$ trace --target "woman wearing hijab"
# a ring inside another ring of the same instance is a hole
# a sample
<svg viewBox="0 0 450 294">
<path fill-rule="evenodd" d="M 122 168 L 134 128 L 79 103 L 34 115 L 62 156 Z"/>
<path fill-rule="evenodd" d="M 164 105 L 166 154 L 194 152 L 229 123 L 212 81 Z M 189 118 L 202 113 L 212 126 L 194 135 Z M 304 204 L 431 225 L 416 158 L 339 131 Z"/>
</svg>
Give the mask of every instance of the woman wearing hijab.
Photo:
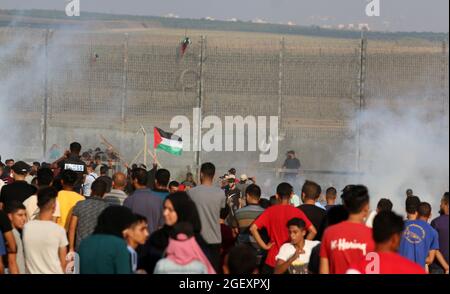
<svg viewBox="0 0 450 294">
<path fill-rule="evenodd" d="M 156 264 L 162 257 L 169 243 L 169 236 L 175 225 L 180 222 L 186 222 L 191 224 L 193 231 L 193 235 L 205 255 L 209 256 L 206 243 L 200 233 L 201 231 L 201 221 L 195 204 L 186 192 L 177 192 L 166 197 L 163 208 L 163 214 L 165 223 L 162 228 L 152 233 L 145 247 L 146 254 L 141 256 L 139 266 L 144 269 L 149 273 L 153 272 Z"/>
<path fill-rule="evenodd" d="M 192 225 L 189 223 L 181 222 L 176 224 L 170 234 L 169 243 L 165 252 L 165 257 L 157 262 L 154 273 L 157 274 L 215 274 L 215 271 L 211 264 L 197 243 L 194 234 Z"/>
<path fill-rule="evenodd" d="M 80 264 L 80 274 L 131 274 L 132 272 L 130 257 L 126 242 L 124 238 L 126 231 L 135 222 L 135 217 L 131 210 L 125 207 L 119 206 L 109 206 L 100 215 L 94 233 L 82 241 L 79 248 Z"/>
</svg>

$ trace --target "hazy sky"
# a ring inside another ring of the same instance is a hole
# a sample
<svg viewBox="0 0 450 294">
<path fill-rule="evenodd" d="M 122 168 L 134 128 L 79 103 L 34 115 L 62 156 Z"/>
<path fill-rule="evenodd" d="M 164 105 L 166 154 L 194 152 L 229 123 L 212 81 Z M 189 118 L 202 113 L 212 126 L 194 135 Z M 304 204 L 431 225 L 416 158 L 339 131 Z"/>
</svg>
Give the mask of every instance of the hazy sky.
<svg viewBox="0 0 450 294">
<path fill-rule="evenodd" d="M 194 18 L 211 17 L 224 20 L 234 18 L 246 21 L 260 19 L 274 23 L 286 23 L 290 21 L 299 25 L 328 25 L 368 23 L 372 30 L 407 31 L 424 31 L 449 32 L 449 0 L 380 0 L 380 17 L 369 17 L 365 15 L 365 7 L 369 0 L 79 0 L 81 12 L 85 11 L 120 14 L 150 15 L 161 16 L 171 13 L 183 18 Z M 68 0 L 0 0 L 0 9 L 47 9 L 64 10 L 65 5 Z"/>
</svg>

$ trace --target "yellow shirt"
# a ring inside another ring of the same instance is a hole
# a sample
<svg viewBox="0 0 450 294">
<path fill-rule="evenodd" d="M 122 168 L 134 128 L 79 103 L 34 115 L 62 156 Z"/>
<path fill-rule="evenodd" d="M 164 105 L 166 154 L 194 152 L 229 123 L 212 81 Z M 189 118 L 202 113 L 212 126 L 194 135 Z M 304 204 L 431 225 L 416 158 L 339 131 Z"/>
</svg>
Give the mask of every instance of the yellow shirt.
<svg viewBox="0 0 450 294">
<path fill-rule="evenodd" d="M 71 191 L 65 191 L 63 190 L 58 193 L 57 200 L 60 210 L 60 216 L 57 220 L 57 224 L 59 225 L 68 231 L 69 224 L 72 211 L 77 202 L 84 200 L 85 200 L 85 197 L 75 192 Z"/>
</svg>

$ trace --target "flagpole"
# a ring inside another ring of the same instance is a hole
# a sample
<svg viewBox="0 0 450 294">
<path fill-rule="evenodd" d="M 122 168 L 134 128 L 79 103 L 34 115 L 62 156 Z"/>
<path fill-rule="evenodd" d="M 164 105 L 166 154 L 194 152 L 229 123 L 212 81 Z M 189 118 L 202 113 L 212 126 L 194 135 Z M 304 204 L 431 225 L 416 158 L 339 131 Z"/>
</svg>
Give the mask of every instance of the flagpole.
<svg viewBox="0 0 450 294">
<path fill-rule="evenodd" d="M 152 153 L 152 151 L 150 149 L 150 148 L 147 150 L 148 152 L 153 158 L 155 162 L 158 166 L 162 168 L 162 166 L 158 160 L 156 154 L 156 150 L 158 149 L 154 149 L 154 153 Z"/>
<path fill-rule="evenodd" d="M 141 124 L 141 129 L 144 135 L 144 156 L 143 154 L 144 158 L 144 165 L 147 166 L 147 154 L 146 150 L 148 150 L 147 133 L 144 127 Z"/>
</svg>

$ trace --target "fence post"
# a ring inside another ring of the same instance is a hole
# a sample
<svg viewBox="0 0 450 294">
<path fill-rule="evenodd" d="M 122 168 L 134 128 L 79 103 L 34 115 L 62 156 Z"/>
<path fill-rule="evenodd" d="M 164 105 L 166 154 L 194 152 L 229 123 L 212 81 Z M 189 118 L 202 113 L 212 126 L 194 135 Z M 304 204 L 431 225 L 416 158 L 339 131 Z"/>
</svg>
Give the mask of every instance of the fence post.
<svg viewBox="0 0 450 294">
<path fill-rule="evenodd" d="M 442 108 L 442 116 L 445 120 L 445 112 L 448 108 L 447 101 L 447 95 L 446 91 L 448 78 L 447 76 L 448 72 L 448 66 L 447 49 L 447 45 L 446 40 L 442 41 L 441 62 L 441 83 L 440 87 L 441 87 Z"/>
<path fill-rule="evenodd" d="M 125 113 L 126 113 L 127 91 L 127 87 L 128 59 L 128 52 L 129 34 L 125 33 L 124 37 L 125 37 L 124 43 L 123 64 L 122 86 L 123 94 L 122 92 L 121 107 L 120 113 L 121 117 L 121 125 L 122 131 L 123 133 L 125 129 L 126 117 Z"/>
<path fill-rule="evenodd" d="M 124 143 L 126 131 L 125 133 L 126 127 L 126 115 L 127 97 L 128 67 L 128 51 L 129 37 L 129 33 L 124 33 L 123 54 L 123 61 L 122 84 L 122 90 L 120 110 L 120 120 L 121 126 L 120 131 L 121 135 L 119 141 L 120 146 L 120 150 L 124 150 L 125 141 Z M 120 160 L 123 161 L 122 157 Z"/>
<path fill-rule="evenodd" d="M 366 69 L 367 45 L 367 39 L 365 34 L 365 30 L 363 29 L 361 33 L 360 55 L 360 63 L 359 84 L 359 92 L 360 106 L 360 110 L 364 109 L 366 105 L 365 94 Z"/>
<path fill-rule="evenodd" d="M 361 152 L 362 154 L 361 147 L 361 134 L 362 130 L 361 125 L 361 115 L 364 110 L 366 106 L 365 93 L 366 69 L 367 55 L 367 39 L 365 33 L 365 28 L 361 32 L 359 59 L 358 66 L 359 64 L 358 87 L 358 93 L 359 105 L 357 123 L 357 169 L 360 174 L 361 170 Z"/>
<path fill-rule="evenodd" d="M 45 60 L 44 86 L 44 98 L 41 115 L 41 129 L 42 135 L 41 133 L 42 145 L 42 152 L 43 160 L 46 160 L 47 150 L 47 142 L 48 120 L 48 97 L 49 99 L 48 90 L 48 42 L 50 31 L 49 29 L 46 29 L 45 34 L 45 42 L 44 46 Z"/>
<path fill-rule="evenodd" d="M 202 130 L 203 106 L 203 68 L 205 53 L 205 49 L 206 37 L 202 35 L 200 42 L 199 65 L 198 64 L 199 69 L 198 80 L 198 97 L 197 106 L 199 109 L 198 121 L 193 123 L 196 123 L 198 132 L 197 137 L 193 133 L 193 147 L 197 143 L 197 147 L 195 155 L 195 167 L 197 180 L 200 181 L 200 176 L 201 154 L 201 150 L 202 144 L 201 140 L 202 134 Z"/>
<path fill-rule="evenodd" d="M 281 130 L 283 126 L 282 112 L 283 110 L 282 106 L 283 100 L 283 93 L 282 89 L 283 85 L 283 66 L 284 58 L 285 44 L 285 40 L 283 36 L 280 41 L 279 62 L 279 70 L 278 91 L 278 111 L 279 129 Z"/>
</svg>

